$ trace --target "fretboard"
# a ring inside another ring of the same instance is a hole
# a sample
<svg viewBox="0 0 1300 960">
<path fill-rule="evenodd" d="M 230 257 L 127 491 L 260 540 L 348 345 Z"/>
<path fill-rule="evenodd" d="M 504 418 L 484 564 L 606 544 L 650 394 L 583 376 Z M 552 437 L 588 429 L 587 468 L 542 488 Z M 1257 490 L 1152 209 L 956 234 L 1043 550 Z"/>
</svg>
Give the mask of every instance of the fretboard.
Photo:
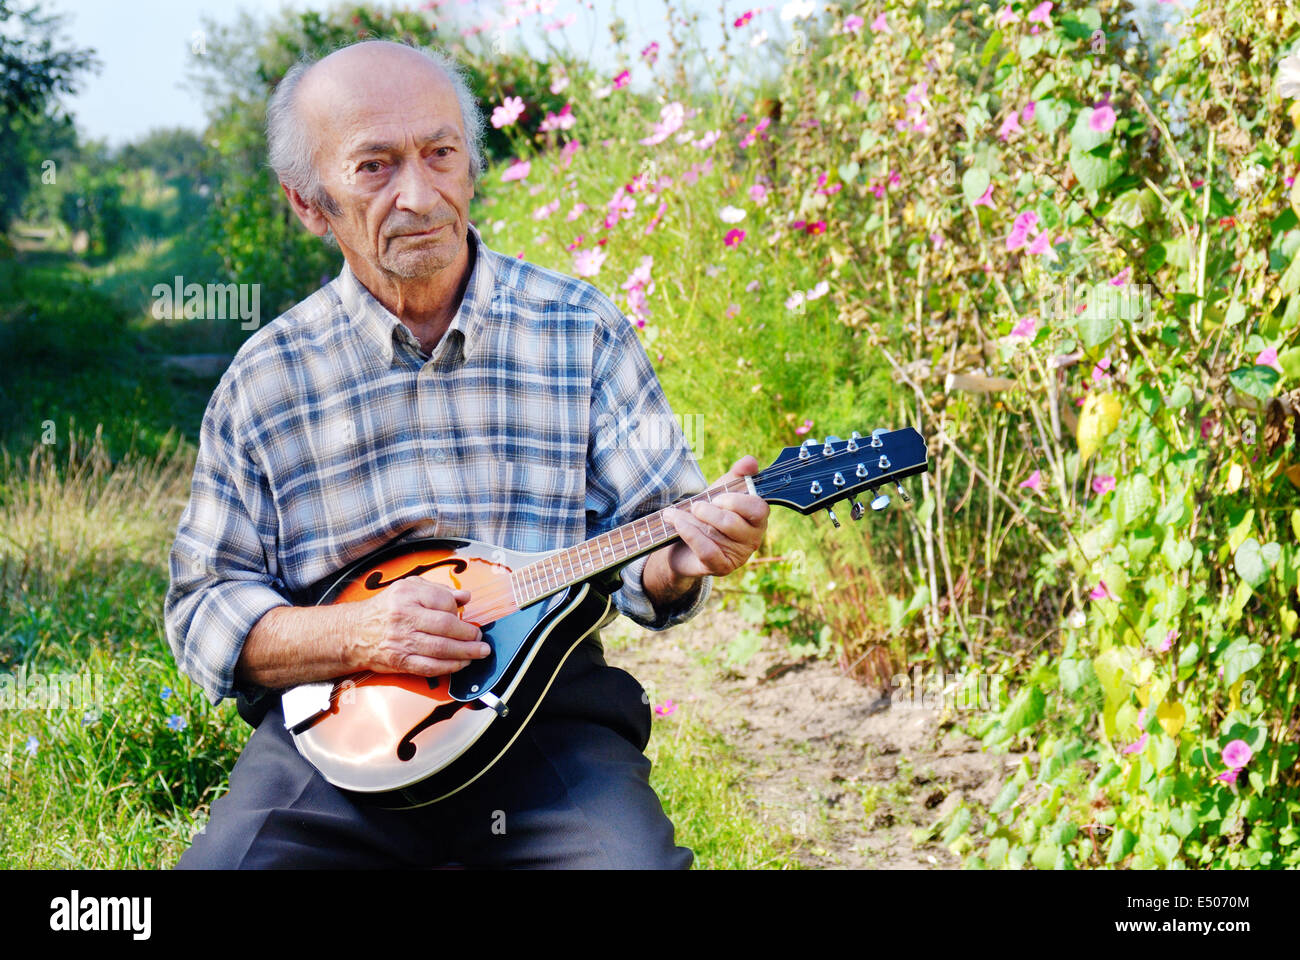
<svg viewBox="0 0 1300 960">
<path fill-rule="evenodd" d="M 604 571 L 619 567 L 676 539 L 678 535 L 661 510 L 638 519 L 574 546 L 560 550 L 512 572 L 511 579 L 517 605 L 522 607 Z M 707 502 L 726 492 L 747 492 L 748 486 L 744 477 L 715 485 L 698 494 L 671 505 L 686 510 L 695 502 Z"/>
</svg>

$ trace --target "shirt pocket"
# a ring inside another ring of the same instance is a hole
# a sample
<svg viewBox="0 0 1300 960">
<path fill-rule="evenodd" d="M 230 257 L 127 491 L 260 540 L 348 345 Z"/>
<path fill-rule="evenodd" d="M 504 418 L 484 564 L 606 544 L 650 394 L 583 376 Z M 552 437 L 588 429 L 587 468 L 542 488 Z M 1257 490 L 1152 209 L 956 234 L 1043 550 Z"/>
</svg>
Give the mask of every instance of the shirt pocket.
<svg viewBox="0 0 1300 960">
<path fill-rule="evenodd" d="M 510 549 L 526 552 L 543 552 L 571 545 L 581 539 L 584 529 L 585 470 L 529 460 L 495 461 L 492 487 L 495 491 L 493 509 L 495 542 Z"/>
</svg>

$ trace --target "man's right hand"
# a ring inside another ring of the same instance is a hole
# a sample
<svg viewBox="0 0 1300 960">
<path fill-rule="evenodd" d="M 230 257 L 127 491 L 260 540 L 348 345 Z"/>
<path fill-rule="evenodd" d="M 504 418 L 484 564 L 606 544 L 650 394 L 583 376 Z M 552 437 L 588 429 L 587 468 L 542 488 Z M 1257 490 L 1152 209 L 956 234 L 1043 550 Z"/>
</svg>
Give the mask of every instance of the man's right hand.
<svg viewBox="0 0 1300 960">
<path fill-rule="evenodd" d="M 431 677 L 453 673 L 491 653 L 478 627 L 459 618 L 458 608 L 469 601 L 469 591 L 451 589 L 417 577 L 406 577 L 367 600 L 308 607 L 280 606 L 267 611 L 248 633 L 236 665 L 236 680 L 274 690 L 368 670 L 380 673 L 404 673 Z"/>
<path fill-rule="evenodd" d="M 415 576 L 399 580 L 369 599 L 343 605 L 351 615 L 352 657 L 358 670 L 369 670 L 381 673 L 400 673 L 431 677 L 454 673 L 491 652 L 478 626 L 460 619 L 458 609 L 469 601 L 470 591 L 450 589 Z"/>
</svg>

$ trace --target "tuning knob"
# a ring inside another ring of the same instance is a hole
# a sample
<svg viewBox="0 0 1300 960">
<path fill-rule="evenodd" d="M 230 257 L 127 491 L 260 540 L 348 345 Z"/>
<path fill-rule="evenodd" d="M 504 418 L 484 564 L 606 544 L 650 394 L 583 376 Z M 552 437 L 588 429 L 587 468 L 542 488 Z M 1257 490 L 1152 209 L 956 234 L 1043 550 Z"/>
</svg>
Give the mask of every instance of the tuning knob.
<svg viewBox="0 0 1300 960">
<path fill-rule="evenodd" d="M 910 496 L 902 486 L 901 483 L 896 483 L 895 485 L 901 497 L 904 502 L 911 502 L 912 498 Z"/>
<path fill-rule="evenodd" d="M 834 527 L 838 529 L 841 525 L 836 516 L 833 509 L 828 507 L 827 512 Z"/>
<path fill-rule="evenodd" d="M 881 511 L 887 508 L 891 502 L 891 498 L 886 494 L 880 494 L 871 501 L 871 508 L 876 511 Z"/>
<path fill-rule="evenodd" d="M 851 518 L 855 521 L 859 520 L 864 514 L 866 508 L 855 498 L 852 503 L 850 514 Z"/>
</svg>

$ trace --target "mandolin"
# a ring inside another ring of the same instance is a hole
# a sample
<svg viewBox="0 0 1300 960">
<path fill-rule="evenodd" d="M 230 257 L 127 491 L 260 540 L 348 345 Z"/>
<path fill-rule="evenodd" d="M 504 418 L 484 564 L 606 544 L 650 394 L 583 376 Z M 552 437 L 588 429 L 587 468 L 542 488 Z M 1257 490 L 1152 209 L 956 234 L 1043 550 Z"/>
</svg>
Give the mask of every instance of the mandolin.
<svg viewBox="0 0 1300 960">
<path fill-rule="evenodd" d="M 473 782 L 502 757 L 528 723 L 571 652 L 587 637 L 618 615 L 609 597 L 621 584 L 619 570 L 631 561 L 677 539 L 662 510 L 570 547 L 539 554 L 520 553 L 461 538 L 430 538 L 394 543 L 361 559 L 315 586 L 307 595 L 320 605 L 364 600 L 403 577 L 416 576 L 471 594 L 459 615 L 479 627 L 492 652 L 455 673 L 438 677 L 366 672 L 292 688 L 282 693 L 283 717 L 299 751 L 330 783 L 390 808 L 408 808 L 442 800 Z M 857 521 L 867 510 L 855 497 L 870 489 L 872 509 L 885 509 L 891 500 L 877 488 L 925 471 L 928 466 L 925 441 L 914 428 L 843 439 L 834 437 L 785 448 L 772 464 L 756 474 L 723 482 L 673 505 L 684 506 L 728 492 L 747 492 L 806 515 L 825 507 L 838 528 L 833 504 L 848 499 L 852 518 Z"/>
</svg>

